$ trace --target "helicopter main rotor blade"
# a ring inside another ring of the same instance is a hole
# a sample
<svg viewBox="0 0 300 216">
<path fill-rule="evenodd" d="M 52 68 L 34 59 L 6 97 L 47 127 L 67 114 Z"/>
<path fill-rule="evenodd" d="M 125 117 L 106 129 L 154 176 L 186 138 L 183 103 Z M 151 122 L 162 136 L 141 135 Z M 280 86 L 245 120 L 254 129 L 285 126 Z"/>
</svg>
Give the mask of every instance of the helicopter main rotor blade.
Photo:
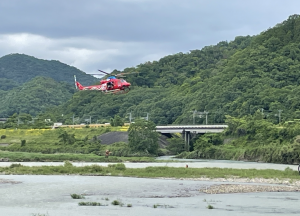
<svg viewBox="0 0 300 216">
<path fill-rule="evenodd" d="M 108 73 L 104 71 L 98 69 L 98 71 L 107 75 L 115 76 L 122 77 L 122 76 L 127 74 L 131 74 L 140 73 L 138 72 L 128 72 L 124 73 L 114 74 Z M 91 75 L 102 75 L 100 74 L 88 74 Z"/>
<path fill-rule="evenodd" d="M 110 74 L 101 70 L 97 70 L 108 75 L 110 75 Z"/>
<path fill-rule="evenodd" d="M 140 72 L 128 72 L 126 73 L 122 73 L 114 75 L 117 76 L 122 76 L 126 74 L 131 74 L 138 73 Z"/>
</svg>

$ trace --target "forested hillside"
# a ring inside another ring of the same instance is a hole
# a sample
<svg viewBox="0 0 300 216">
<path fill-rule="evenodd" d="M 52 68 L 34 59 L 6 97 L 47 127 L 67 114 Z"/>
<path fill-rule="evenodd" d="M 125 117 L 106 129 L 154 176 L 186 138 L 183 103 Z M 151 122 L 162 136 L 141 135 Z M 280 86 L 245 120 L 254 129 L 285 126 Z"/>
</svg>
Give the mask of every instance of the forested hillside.
<svg viewBox="0 0 300 216">
<path fill-rule="evenodd" d="M 30 81 L 33 78 L 37 76 L 49 77 L 53 79 L 58 82 L 63 81 L 73 85 L 74 83 L 74 76 L 75 74 L 83 85 L 87 85 L 97 81 L 97 79 L 92 76 L 88 75 L 76 68 L 60 62 L 55 60 L 46 60 L 38 59 L 34 57 L 22 54 L 10 54 L 0 58 L 0 86 L 2 86 L 4 82 L 3 78 L 8 79 L 20 84 Z"/>
<path fill-rule="evenodd" d="M 50 111 L 45 116 L 50 115 L 54 119 L 60 117 L 62 112 L 67 113 L 65 121 L 73 114 L 77 116 L 92 115 L 94 119 L 104 120 L 117 115 L 124 117 L 131 111 L 134 117 L 145 116 L 149 112 L 151 120 L 158 124 L 187 123 L 192 123 L 192 110 L 209 111 L 208 123 L 224 123 L 226 114 L 233 116 L 240 117 L 250 114 L 254 114 L 257 110 L 261 110 L 267 120 L 273 123 L 278 123 L 280 109 L 282 121 L 291 120 L 300 118 L 299 102 L 298 97 L 300 90 L 299 84 L 300 80 L 300 15 L 293 15 L 283 22 L 255 36 L 238 36 L 232 42 L 223 41 L 213 46 L 207 46 L 200 50 L 193 50 L 187 53 L 180 53 L 164 57 L 158 61 L 144 63 L 132 68 L 127 68 L 123 71 L 139 71 L 139 74 L 127 76 L 127 80 L 132 83 L 133 88 L 127 95 L 103 95 L 98 92 L 77 92 L 71 100 L 59 108 Z M 205 118 L 195 118 L 196 123 L 202 123 Z"/>
<path fill-rule="evenodd" d="M 92 76 L 88 75 L 77 69 L 57 61 L 50 61 L 38 59 L 24 54 L 11 54 L 0 58 L 0 117 L 7 117 L 15 113 L 28 113 L 35 116 L 40 112 L 44 112 L 48 108 L 62 104 L 70 99 L 75 90 L 74 85 L 74 74 L 78 77 L 83 84 L 91 84 L 98 81 Z"/>
<path fill-rule="evenodd" d="M 41 77 L 37 77 L 24 84 L 9 91 L 0 91 L 0 110 L 1 116 L 9 116 L 15 113 L 27 113 L 33 116 L 37 115 L 40 112 L 44 111 L 49 108 L 59 105 L 70 99 L 75 91 L 74 87 L 66 83 L 62 82 L 57 82 L 50 78 Z"/>
</svg>

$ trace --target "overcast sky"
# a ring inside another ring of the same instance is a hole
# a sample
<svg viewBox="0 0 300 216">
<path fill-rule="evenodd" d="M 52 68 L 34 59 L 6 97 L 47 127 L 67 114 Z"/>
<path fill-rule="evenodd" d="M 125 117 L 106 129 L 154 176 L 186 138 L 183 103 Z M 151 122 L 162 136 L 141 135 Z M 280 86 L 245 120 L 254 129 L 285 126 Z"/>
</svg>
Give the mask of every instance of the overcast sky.
<svg viewBox="0 0 300 216">
<path fill-rule="evenodd" d="M 232 41 L 236 36 L 255 35 L 283 21 L 293 14 L 300 14 L 300 0 L 294 0 L 0 0 L 0 57 L 12 53 L 21 53 L 48 60 L 58 60 L 69 65 L 74 66 L 87 73 L 96 73 L 98 68 L 110 72 L 114 69 L 122 70 L 127 67 L 132 67 L 147 61 L 159 60 L 163 56 L 181 52 L 185 53 L 191 50 L 200 49 L 206 46 L 216 44 L 221 41 Z"/>
</svg>

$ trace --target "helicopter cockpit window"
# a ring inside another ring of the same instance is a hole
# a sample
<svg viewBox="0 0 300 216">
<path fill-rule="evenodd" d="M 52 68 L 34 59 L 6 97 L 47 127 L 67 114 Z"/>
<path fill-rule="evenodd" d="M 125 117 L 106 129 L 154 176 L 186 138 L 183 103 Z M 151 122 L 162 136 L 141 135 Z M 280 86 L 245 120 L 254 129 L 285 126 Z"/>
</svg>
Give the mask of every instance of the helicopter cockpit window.
<svg viewBox="0 0 300 216">
<path fill-rule="evenodd" d="M 121 81 L 122 83 L 127 82 L 123 79 L 121 79 Z"/>
</svg>

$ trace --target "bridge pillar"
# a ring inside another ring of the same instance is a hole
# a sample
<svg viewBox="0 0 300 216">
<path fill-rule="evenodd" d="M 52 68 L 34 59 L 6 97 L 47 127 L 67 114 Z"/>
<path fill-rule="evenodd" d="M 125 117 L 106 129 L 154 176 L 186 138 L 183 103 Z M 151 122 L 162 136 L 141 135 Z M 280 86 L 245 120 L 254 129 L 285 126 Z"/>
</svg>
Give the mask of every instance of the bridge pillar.
<svg viewBox="0 0 300 216">
<path fill-rule="evenodd" d="M 190 142 L 191 136 L 190 131 L 187 131 L 183 130 L 182 135 L 185 142 L 185 149 L 188 153 L 189 152 L 190 146 Z"/>
</svg>

